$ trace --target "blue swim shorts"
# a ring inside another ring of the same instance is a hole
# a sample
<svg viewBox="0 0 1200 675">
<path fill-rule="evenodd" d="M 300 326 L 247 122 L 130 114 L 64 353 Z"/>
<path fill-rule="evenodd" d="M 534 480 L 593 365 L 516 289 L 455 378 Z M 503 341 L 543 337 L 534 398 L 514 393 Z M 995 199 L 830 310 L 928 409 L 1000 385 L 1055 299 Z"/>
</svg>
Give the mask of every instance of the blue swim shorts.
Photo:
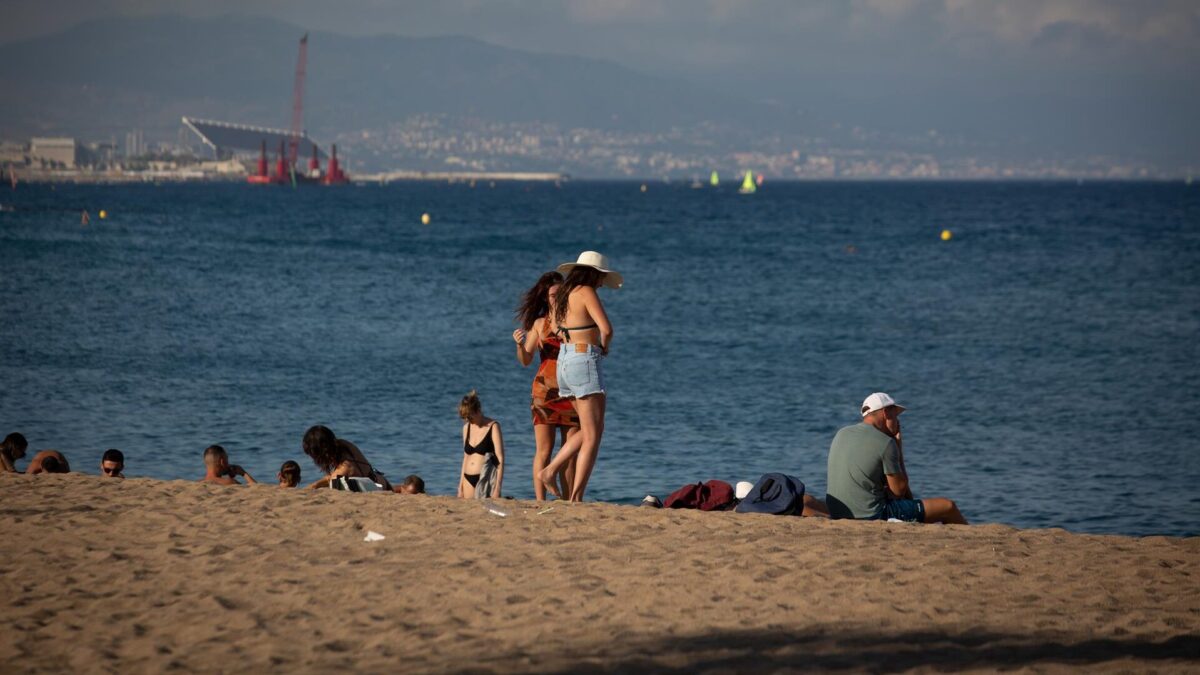
<svg viewBox="0 0 1200 675">
<path fill-rule="evenodd" d="M 916 522 L 921 523 L 925 522 L 925 509 L 922 501 L 914 499 L 901 499 L 897 500 L 887 501 L 876 515 L 874 519 L 881 520 L 895 519 L 907 522 Z"/>
<path fill-rule="evenodd" d="M 604 394 L 605 390 L 601 364 L 604 357 L 599 346 L 580 343 L 563 343 L 557 361 L 557 376 L 559 395 L 564 398 L 580 398 L 595 394 Z"/>
</svg>

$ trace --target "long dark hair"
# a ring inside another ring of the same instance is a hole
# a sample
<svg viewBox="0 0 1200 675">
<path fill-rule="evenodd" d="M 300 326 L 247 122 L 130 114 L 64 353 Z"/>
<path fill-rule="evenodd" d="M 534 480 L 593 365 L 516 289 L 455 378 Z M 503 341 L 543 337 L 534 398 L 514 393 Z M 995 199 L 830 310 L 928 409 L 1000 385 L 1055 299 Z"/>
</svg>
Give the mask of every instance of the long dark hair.
<svg viewBox="0 0 1200 675">
<path fill-rule="evenodd" d="M 577 288 L 584 287 L 596 287 L 603 282 L 606 273 L 592 267 L 584 266 L 576 266 L 568 274 L 557 292 L 557 301 L 555 309 L 555 322 L 561 326 L 567 315 L 570 294 Z"/>
<path fill-rule="evenodd" d="M 0 444 L 0 450 L 12 459 L 16 459 L 19 453 L 24 453 L 28 446 L 27 439 L 20 433 L 14 432 L 7 435 Z"/>
<path fill-rule="evenodd" d="M 514 313 L 516 319 L 525 331 L 530 330 L 536 320 L 549 314 L 549 303 L 548 292 L 552 286 L 563 283 L 564 279 L 563 275 L 556 271 L 551 271 L 543 274 L 532 287 L 525 292 Z"/>
<path fill-rule="evenodd" d="M 304 436 L 302 444 L 303 450 L 314 462 L 316 466 L 328 474 L 340 464 L 343 458 L 343 453 L 338 444 L 338 440 L 334 434 L 328 427 L 317 425 L 308 429 Z"/>
</svg>

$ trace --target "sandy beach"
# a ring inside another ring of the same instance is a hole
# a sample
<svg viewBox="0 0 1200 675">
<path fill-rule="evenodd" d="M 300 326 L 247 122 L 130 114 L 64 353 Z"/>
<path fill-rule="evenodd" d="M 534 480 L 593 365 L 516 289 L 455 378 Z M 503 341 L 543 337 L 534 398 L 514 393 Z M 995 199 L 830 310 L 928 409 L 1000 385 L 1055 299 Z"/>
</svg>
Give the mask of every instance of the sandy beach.
<svg viewBox="0 0 1200 675">
<path fill-rule="evenodd" d="M 180 481 L 108 480 L 82 475 L 24 476 L 0 475 L 0 603 L 0 672 L 301 672 L 350 670 L 368 672 L 766 672 L 799 669 L 878 671 L 965 669 L 1192 671 L 1200 669 L 1200 538 L 1088 536 L 1053 530 L 839 522 L 796 518 L 646 509 L 600 504 L 573 505 L 504 501 L 509 517 L 490 515 L 482 504 L 437 497 L 279 490 L 273 487 L 224 488 Z M 368 530 L 384 534 L 383 541 L 363 542 Z"/>
</svg>

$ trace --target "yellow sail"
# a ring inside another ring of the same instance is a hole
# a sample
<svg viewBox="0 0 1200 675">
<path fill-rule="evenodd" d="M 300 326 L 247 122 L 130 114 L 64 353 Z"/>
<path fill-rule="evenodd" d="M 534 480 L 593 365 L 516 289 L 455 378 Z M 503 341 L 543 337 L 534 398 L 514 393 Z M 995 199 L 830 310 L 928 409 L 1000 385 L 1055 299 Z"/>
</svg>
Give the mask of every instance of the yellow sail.
<svg viewBox="0 0 1200 675">
<path fill-rule="evenodd" d="M 710 185 L 714 187 L 719 186 L 719 177 L 718 172 L 714 170 L 711 174 L 710 179 Z"/>
<path fill-rule="evenodd" d="M 745 174 L 744 180 L 740 189 L 739 192 L 743 194 L 751 194 L 756 192 L 755 180 L 751 171 L 747 170 Z"/>
</svg>

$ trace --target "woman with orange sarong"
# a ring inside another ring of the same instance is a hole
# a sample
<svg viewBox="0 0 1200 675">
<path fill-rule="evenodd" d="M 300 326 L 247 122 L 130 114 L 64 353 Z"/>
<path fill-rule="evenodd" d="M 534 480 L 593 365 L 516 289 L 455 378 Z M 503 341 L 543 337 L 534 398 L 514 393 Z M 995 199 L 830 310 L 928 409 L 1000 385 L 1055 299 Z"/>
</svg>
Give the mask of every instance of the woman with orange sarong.
<svg viewBox="0 0 1200 675">
<path fill-rule="evenodd" d="M 536 284 L 525 293 L 516 311 L 516 317 L 521 326 L 512 333 L 517 346 L 517 359 L 525 367 L 531 363 L 535 354 L 540 355 L 540 363 L 532 384 L 531 399 L 531 410 L 536 444 L 533 462 L 533 480 L 536 499 L 540 501 L 545 499 L 546 488 L 539 475 L 549 461 L 554 447 L 556 429 L 563 445 L 579 428 L 579 419 L 571 401 L 560 397 L 557 379 L 557 359 L 562 342 L 552 319 L 554 295 L 564 278 L 560 273 L 553 271 L 542 275 Z M 563 494 L 567 493 L 573 481 L 574 462 L 565 465 L 557 477 L 564 489 Z"/>
</svg>

